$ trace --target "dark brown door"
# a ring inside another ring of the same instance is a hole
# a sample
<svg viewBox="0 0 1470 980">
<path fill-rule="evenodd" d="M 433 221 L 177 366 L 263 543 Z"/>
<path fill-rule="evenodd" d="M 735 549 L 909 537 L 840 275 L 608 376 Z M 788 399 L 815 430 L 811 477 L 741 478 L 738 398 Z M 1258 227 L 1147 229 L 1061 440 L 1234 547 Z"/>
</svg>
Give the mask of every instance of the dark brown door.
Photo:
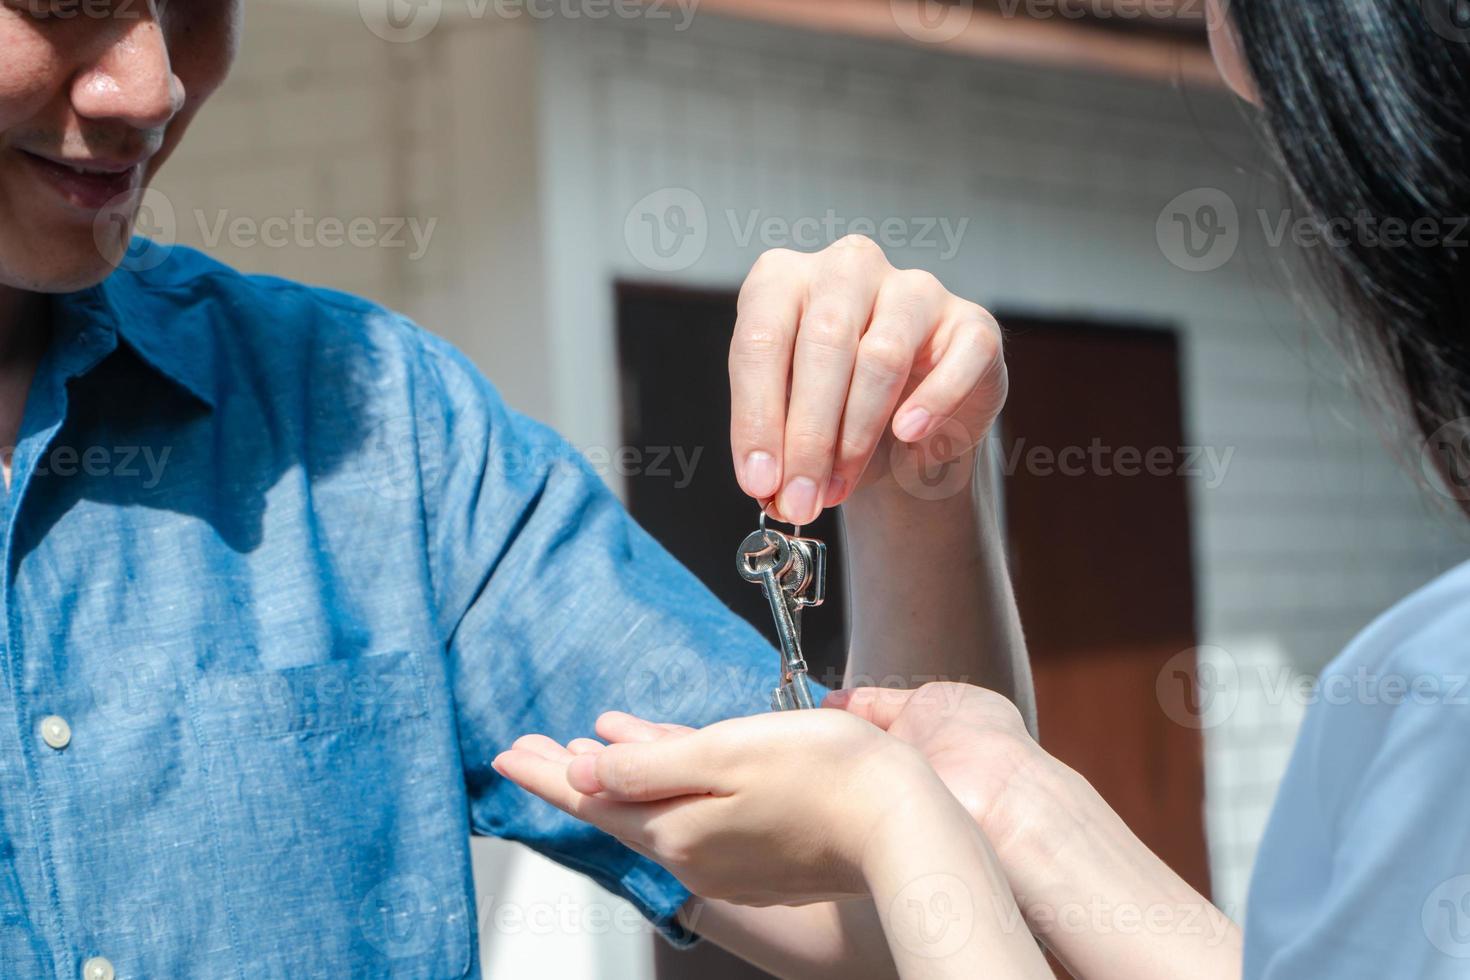
<svg viewBox="0 0 1470 980">
<path fill-rule="evenodd" d="M 1092 782 L 1146 844 L 1206 895 L 1209 883 L 1203 816 L 1203 765 L 1200 733 L 1158 696 L 1162 685 L 1194 684 L 1190 651 L 1197 643 L 1187 475 L 1193 461 L 1183 433 L 1178 341 L 1173 331 L 1003 317 L 1012 382 L 1001 438 L 1006 475 L 1005 510 L 1013 574 L 1035 676 L 1042 744 Z"/>
</svg>

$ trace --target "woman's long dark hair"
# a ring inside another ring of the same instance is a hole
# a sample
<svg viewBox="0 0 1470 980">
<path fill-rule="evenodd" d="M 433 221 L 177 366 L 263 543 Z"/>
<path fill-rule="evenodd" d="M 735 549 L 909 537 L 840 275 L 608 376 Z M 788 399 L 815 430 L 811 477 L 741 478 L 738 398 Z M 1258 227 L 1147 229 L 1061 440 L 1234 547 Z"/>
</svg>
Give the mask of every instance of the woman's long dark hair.
<svg viewBox="0 0 1470 980">
<path fill-rule="evenodd" d="M 1470 515 L 1470 168 L 1470 0 L 1229 0 L 1229 11 L 1263 109 L 1265 126 L 1287 175 L 1295 205 L 1317 221 L 1351 222 L 1352 231 L 1312 255 L 1327 295 L 1344 317 L 1352 349 L 1370 363 L 1395 414 L 1416 428 L 1444 486 Z M 1425 232 L 1394 235 L 1399 244 L 1388 244 L 1383 233 L 1390 218 Z"/>
</svg>

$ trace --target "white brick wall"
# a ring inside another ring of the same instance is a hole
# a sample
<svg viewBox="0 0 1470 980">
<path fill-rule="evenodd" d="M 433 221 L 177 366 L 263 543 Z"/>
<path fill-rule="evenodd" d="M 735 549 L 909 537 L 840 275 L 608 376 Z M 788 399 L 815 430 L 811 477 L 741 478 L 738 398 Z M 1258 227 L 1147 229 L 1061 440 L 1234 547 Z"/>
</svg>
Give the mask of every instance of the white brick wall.
<svg viewBox="0 0 1470 980">
<path fill-rule="evenodd" d="M 1219 488 L 1193 487 L 1201 641 L 1228 651 L 1238 679 L 1235 711 L 1207 733 L 1209 820 L 1217 899 L 1238 913 L 1251 860 L 1301 709 L 1271 696 L 1279 670 L 1316 670 L 1374 614 L 1469 551 L 1466 539 L 1421 499 L 1344 390 L 1339 366 L 1319 341 L 1306 339 L 1252 210 L 1274 206 L 1243 112 L 1220 94 L 980 63 L 913 49 L 730 22 L 701 13 L 685 34 L 661 22 L 447 22 L 418 44 L 384 45 L 362 28 L 353 8 L 263 0 L 252 5 L 241 66 L 160 182 L 178 214 L 181 240 L 200 243 L 195 210 L 259 219 L 303 209 L 311 216 L 437 219 L 428 254 L 411 263 L 402 249 L 218 247 L 230 263 L 357 291 L 404 310 L 469 350 L 514 402 L 555 424 L 584 446 L 618 444 L 611 285 L 617 277 L 735 288 L 763 245 L 738 242 L 725 215 L 773 217 L 970 218 L 959 254 L 943 261 L 932 248 L 895 248 L 895 262 L 931 268 L 956 291 L 997 308 L 1172 323 L 1183 332 L 1188 425 L 1193 442 L 1236 452 Z M 1154 231 L 1161 208 L 1178 194 L 1200 186 L 1223 188 L 1241 208 L 1243 245 L 1218 272 L 1187 274 L 1165 260 Z M 638 261 L 647 249 L 624 231 L 633 204 L 661 188 L 688 188 L 705 210 L 708 245 L 688 270 L 656 274 Z M 509 868 L 481 851 L 482 921 L 495 903 L 574 893 L 575 881 Z M 590 975 L 591 962 L 565 942 L 489 929 L 481 939 L 511 964 L 557 954 L 571 975 Z M 641 976 L 640 936 L 596 941 L 605 976 Z"/>
</svg>

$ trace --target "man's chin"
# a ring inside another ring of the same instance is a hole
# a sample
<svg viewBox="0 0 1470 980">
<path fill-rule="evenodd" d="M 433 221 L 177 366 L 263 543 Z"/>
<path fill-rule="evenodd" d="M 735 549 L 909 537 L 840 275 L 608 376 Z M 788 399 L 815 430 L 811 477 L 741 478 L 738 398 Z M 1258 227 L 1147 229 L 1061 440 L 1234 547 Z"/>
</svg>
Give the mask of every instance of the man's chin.
<svg viewBox="0 0 1470 980">
<path fill-rule="evenodd" d="M 31 292 L 50 294 L 65 294 L 79 291 L 101 283 L 115 271 L 116 263 L 99 254 L 99 250 L 93 247 L 71 255 L 59 254 L 17 257 L 5 256 L 0 248 L 0 284 Z"/>
</svg>

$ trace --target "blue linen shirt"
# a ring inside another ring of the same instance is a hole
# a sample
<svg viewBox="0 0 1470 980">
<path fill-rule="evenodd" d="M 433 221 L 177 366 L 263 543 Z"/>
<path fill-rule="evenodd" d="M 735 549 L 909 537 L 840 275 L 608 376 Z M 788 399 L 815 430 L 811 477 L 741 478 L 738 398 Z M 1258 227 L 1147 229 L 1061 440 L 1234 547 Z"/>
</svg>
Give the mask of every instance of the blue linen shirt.
<svg viewBox="0 0 1470 980">
<path fill-rule="evenodd" d="M 0 976 L 77 978 L 89 956 L 106 956 L 120 978 L 455 977 L 479 975 L 468 839 L 472 833 L 518 840 L 624 896 L 675 938 L 674 913 L 689 895 L 666 871 L 500 779 L 489 763 L 521 733 L 540 731 L 560 740 L 589 733 L 600 710 L 622 708 L 696 725 L 763 710 L 777 673 L 777 655 L 633 522 L 588 464 L 554 433 L 506 408 L 485 378 L 452 348 L 389 312 L 347 295 L 234 272 L 190 250 L 136 243 L 132 264 L 98 287 L 53 301 L 54 336 L 30 391 L 4 511 L 0 718 Z"/>
</svg>

